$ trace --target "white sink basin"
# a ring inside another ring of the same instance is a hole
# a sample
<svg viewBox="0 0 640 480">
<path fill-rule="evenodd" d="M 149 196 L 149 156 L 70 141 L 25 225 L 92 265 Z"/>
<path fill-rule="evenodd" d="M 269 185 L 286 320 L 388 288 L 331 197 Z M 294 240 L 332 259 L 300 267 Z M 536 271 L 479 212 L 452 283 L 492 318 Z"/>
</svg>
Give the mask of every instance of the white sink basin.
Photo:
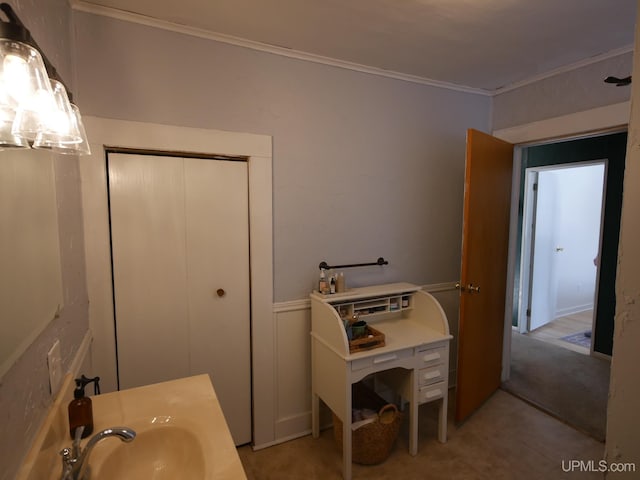
<svg viewBox="0 0 640 480">
<path fill-rule="evenodd" d="M 131 480 L 138 479 L 161 480 L 189 479 L 198 480 L 205 478 L 205 458 L 201 443 L 197 436 L 189 429 L 182 426 L 176 426 L 169 422 L 161 425 L 149 424 L 141 428 L 132 427 L 137 433 L 136 437 L 133 442 L 123 443 L 114 439 L 104 440 L 94 451 L 91 455 L 96 455 L 90 462 L 92 474 L 91 478 L 96 480 L 105 479 Z M 115 447 L 107 448 L 107 443 L 112 443 Z M 207 462 L 212 462 L 211 451 Z M 105 447 L 101 452 L 100 447 Z"/>
</svg>

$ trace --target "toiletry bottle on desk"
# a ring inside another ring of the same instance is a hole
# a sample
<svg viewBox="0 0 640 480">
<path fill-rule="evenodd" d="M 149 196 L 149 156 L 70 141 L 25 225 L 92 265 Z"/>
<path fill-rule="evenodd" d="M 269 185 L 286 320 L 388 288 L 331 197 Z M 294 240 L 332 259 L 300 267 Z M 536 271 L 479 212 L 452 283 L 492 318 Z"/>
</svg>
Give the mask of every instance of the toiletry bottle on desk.
<svg viewBox="0 0 640 480">
<path fill-rule="evenodd" d="M 324 269 L 321 269 L 320 274 L 319 285 L 318 289 L 319 293 L 324 294 L 330 293 L 329 292 L 329 286 L 327 282 Z"/>
<path fill-rule="evenodd" d="M 95 393 L 99 394 L 99 377 L 90 379 L 82 375 L 82 377 L 75 379 L 76 385 L 74 392 L 74 399 L 70 402 L 68 407 L 69 421 L 69 429 L 71 438 L 75 438 L 75 430 L 79 427 L 83 426 L 84 430 L 82 434 L 82 438 L 89 436 L 93 430 L 93 419 L 92 402 L 90 398 L 85 395 L 85 388 L 88 383 L 94 382 Z"/>
<path fill-rule="evenodd" d="M 337 277 L 336 284 L 336 292 L 338 293 L 342 293 L 346 291 L 345 279 L 344 274 L 343 272 L 340 272 Z"/>
<path fill-rule="evenodd" d="M 336 292 L 336 277 L 335 275 L 331 275 L 330 282 L 330 294 L 335 294 Z"/>
</svg>

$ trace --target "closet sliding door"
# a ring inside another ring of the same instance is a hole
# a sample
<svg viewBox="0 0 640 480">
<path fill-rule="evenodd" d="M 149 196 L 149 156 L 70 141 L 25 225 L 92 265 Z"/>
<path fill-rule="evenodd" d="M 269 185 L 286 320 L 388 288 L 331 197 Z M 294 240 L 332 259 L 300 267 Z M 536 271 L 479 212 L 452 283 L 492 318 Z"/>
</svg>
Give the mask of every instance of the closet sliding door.
<svg viewBox="0 0 640 480">
<path fill-rule="evenodd" d="M 243 161 L 109 153 L 108 159 L 112 249 L 119 385 L 123 389 L 203 373 L 210 375 L 236 444 L 251 442 L 251 423 L 248 195 L 247 163 Z"/>
</svg>

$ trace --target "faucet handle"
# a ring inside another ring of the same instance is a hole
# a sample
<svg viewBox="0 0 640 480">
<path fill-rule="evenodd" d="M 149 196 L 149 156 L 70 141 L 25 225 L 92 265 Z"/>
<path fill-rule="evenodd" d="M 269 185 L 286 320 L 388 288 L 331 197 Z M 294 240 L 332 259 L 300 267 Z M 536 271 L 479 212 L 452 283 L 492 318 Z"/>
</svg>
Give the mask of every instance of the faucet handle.
<svg viewBox="0 0 640 480">
<path fill-rule="evenodd" d="M 59 453 L 62 457 L 63 462 L 66 463 L 70 462 L 73 458 L 71 449 L 67 447 L 64 447 Z"/>
<path fill-rule="evenodd" d="M 71 448 L 66 447 L 62 449 L 59 453 L 62 457 L 62 467 L 61 480 L 67 480 L 71 478 L 71 474 L 75 463 L 77 459 L 73 457 Z"/>
</svg>

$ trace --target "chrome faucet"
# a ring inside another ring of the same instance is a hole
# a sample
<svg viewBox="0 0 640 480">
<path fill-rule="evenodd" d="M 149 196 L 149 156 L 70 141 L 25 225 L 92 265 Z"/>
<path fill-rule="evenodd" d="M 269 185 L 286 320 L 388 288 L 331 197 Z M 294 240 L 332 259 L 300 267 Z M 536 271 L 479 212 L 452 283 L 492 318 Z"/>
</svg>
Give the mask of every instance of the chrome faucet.
<svg viewBox="0 0 640 480">
<path fill-rule="evenodd" d="M 102 440 L 109 437 L 114 436 L 127 443 L 133 441 L 136 435 L 135 431 L 126 427 L 114 427 L 105 429 L 95 434 L 87 443 L 84 449 L 80 448 L 80 443 L 84 427 L 78 427 L 75 431 L 74 441 L 71 448 L 65 448 L 59 453 L 62 457 L 63 468 L 61 480 L 84 480 L 88 479 L 88 463 L 89 457 L 94 447 Z"/>
</svg>

